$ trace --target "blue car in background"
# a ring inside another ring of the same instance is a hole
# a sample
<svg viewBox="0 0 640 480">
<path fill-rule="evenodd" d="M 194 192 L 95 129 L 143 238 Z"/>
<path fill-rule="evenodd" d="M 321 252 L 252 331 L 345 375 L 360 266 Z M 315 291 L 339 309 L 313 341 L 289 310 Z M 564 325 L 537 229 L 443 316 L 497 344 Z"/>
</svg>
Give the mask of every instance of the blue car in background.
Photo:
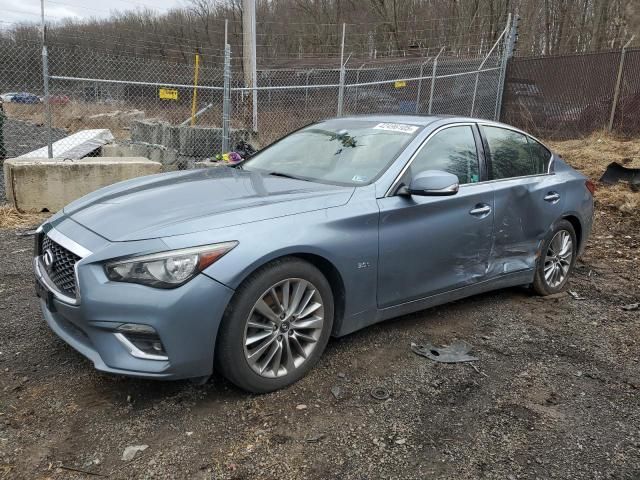
<svg viewBox="0 0 640 480">
<path fill-rule="evenodd" d="M 19 92 L 21 93 L 16 93 L 12 95 L 11 100 L 12 103 L 29 104 L 37 104 L 42 102 L 41 98 L 37 95 L 25 92 Z"/>
<path fill-rule="evenodd" d="M 331 119 L 301 128 L 236 166 L 167 173 L 134 179 L 103 188 L 68 205 L 38 229 L 33 265 L 44 318 L 54 332 L 90 360 L 102 372 L 157 379 L 207 378 L 215 367 L 237 386 L 252 392 L 269 392 L 296 382 L 317 363 L 331 336 L 342 336 L 383 320 L 487 291 L 517 285 L 529 285 L 542 296 L 563 290 L 592 229 L 594 185 L 531 135 L 504 124 L 471 118 L 372 115 Z"/>
</svg>

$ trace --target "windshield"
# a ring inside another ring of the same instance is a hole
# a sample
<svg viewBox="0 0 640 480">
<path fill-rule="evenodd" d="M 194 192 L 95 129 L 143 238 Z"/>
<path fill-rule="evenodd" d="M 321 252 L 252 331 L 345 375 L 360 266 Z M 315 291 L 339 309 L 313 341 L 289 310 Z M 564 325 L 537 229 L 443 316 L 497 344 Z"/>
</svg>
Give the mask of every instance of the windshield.
<svg viewBox="0 0 640 480">
<path fill-rule="evenodd" d="M 284 138 L 252 157 L 242 164 L 242 169 L 326 183 L 349 185 L 364 185 L 372 182 L 379 176 L 414 137 L 421 127 L 408 124 L 348 119 L 335 119 L 318 123 L 304 128 Z"/>
</svg>

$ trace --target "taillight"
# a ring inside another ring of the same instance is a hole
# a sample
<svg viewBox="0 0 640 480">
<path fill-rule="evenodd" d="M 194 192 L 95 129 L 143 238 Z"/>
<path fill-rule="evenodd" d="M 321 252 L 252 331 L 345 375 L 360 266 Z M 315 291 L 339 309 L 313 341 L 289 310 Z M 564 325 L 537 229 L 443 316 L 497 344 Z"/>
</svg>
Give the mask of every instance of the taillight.
<svg viewBox="0 0 640 480">
<path fill-rule="evenodd" d="M 596 185 L 593 181 L 589 180 L 585 180 L 585 185 L 587 189 L 592 195 L 594 194 L 596 189 Z"/>
</svg>

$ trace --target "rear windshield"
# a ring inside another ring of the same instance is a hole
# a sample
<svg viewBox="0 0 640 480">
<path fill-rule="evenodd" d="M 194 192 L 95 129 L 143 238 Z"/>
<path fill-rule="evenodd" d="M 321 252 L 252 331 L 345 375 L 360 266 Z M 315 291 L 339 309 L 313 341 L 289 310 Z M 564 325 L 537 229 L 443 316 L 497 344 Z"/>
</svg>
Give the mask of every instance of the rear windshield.
<svg viewBox="0 0 640 480">
<path fill-rule="evenodd" d="M 293 133 L 260 152 L 243 164 L 242 168 L 252 171 L 284 175 L 311 181 L 354 186 L 369 184 L 379 177 L 415 136 L 422 127 L 412 124 L 346 119 L 334 119 L 311 125 Z"/>
</svg>

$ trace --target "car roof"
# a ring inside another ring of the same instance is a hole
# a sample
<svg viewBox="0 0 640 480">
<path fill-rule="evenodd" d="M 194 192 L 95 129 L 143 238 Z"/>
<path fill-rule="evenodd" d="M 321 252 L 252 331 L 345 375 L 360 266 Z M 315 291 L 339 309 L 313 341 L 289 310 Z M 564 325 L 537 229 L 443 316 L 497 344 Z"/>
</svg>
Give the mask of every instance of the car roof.
<svg viewBox="0 0 640 480">
<path fill-rule="evenodd" d="M 416 125 L 425 126 L 444 117 L 438 116 L 403 115 L 395 114 L 365 114 L 361 115 L 352 115 L 340 117 L 340 119 L 353 120 L 365 120 L 381 122 L 406 123 Z"/>
<path fill-rule="evenodd" d="M 552 150 L 543 142 L 529 133 L 511 125 L 496 121 L 487 119 L 453 115 L 409 115 L 387 114 L 365 114 L 363 115 L 351 115 L 337 118 L 343 119 L 362 120 L 366 120 L 380 122 L 406 123 L 423 127 L 422 130 L 429 125 L 437 121 L 446 121 L 442 124 L 453 123 L 478 123 L 506 128 L 519 132 L 532 138 L 549 150 Z"/>
<path fill-rule="evenodd" d="M 487 119 L 453 115 L 410 115 L 388 114 L 365 114 L 363 115 L 350 115 L 337 118 L 351 120 L 365 120 L 381 122 L 406 123 L 425 127 L 437 121 L 447 121 L 447 123 L 467 122 L 472 123 L 479 122 L 477 123 L 489 124 L 499 126 L 504 126 L 514 130 L 520 130 L 512 126 Z"/>
</svg>

